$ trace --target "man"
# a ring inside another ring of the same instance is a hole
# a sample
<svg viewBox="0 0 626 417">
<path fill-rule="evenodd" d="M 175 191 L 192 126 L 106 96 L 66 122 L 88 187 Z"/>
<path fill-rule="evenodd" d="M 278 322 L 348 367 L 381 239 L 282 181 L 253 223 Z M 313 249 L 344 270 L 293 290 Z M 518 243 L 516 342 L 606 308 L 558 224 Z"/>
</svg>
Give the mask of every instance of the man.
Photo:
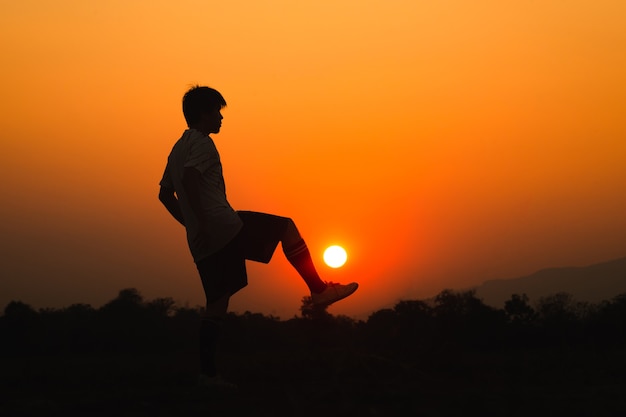
<svg viewBox="0 0 626 417">
<path fill-rule="evenodd" d="M 218 377 L 215 361 L 215 349 L 222 321 L 226 314 L 230 297 L 239 290 L 247 285 L 246 259 L 268 264 L 279 242 L 287 259 L 303 279 L 310 290 L 312 302 L 319 305 L 328 305 L 349 296 L 358 288 L 357 282 L 344 285 L 321 280 L 316 270 L 308 249 L 295 224 L 290 218 L 249 211 L 234 211 L 227 199 L 219 154 L 210 135 L 219 133 L 223 117 L 221 111 L 226 105 L 226 101 L 218 91 L 205 86 L 194 86 L 183 96 L 183 111 L 188 127 L 171 151 L 160 185 L 159 198 L 172 216 L 186 228 L 188 244 L 200 275 L 206 298 L 206 307 L 202 320 L 200 334 L 201 368 L 200 382 L 205 385 L 220 387 L 233 387 Z"/>
</svg>

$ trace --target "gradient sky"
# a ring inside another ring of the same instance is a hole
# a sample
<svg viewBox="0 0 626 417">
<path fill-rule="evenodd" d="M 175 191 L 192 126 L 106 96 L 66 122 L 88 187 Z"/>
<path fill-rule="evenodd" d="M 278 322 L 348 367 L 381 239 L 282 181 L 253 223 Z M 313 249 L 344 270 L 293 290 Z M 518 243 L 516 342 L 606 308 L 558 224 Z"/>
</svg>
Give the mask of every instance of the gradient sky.
<svg viewBox="0 0 626 417">
<path fill-rule="evenodd" d="M 17 299 L 38 308 L 87 303 L 97 307 L 114 298 L 121 288 L 135 287 L 148 299 L 171 296 L 181 304 L 199 305 L 204 301 L 201 286 L 185 242 L 184 231 L 157 201 L 158 185 L 168 152 L 185 128 L 179 100 L 190 85 L 198 83 L 218 88 L 228 101 L 221 134 L 213 136 L 221 152 L 229 199 L 234 207 L 292 216 L 306 239 L 325 280 L 361 282 L 360 291 L 328 311 L 360 317 L 404 299 L 427 298 L 446 288 L 467 288 L 489 279 L 518 277 L 546 267 L 584 265 L 626 255 L 626 25 L 626 2 L 621 0 L 515 1 L 488 0 L 178 1 L 111 0 L 107 2 L 24 0 L 1 2 L 0 25 L 1 78 L 0 151 L 0 306 Z M 233 298 L 231 309 L 277 315 L 284 319 L 296 315 L 306 288 L 278 250 L 271 265 L 249 264 L 250 285 Z M 330 244 L 342 244 L 350 254 L 346 266 L 335 270 L 322 265 L 322 251 Z"/>
</svg>

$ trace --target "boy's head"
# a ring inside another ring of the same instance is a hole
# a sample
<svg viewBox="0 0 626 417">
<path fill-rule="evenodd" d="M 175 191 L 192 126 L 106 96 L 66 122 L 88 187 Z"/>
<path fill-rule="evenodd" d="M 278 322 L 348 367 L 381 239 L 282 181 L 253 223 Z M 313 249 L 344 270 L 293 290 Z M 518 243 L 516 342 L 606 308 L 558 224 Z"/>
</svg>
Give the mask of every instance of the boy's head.
<svg viewBox="0 0 626 417">
<path fill-rule="evenodd" d="M 207 113 L 217 112 L 226 106 L 226 102 L 222 95 L 216 90 L 206 86 L 200 86 L 196 85 L 189 89 L 185 94 L 182 101 L 183 113 L 188 126 L 196 125 L 202 121 L 203 117 Z"/>
</svg>

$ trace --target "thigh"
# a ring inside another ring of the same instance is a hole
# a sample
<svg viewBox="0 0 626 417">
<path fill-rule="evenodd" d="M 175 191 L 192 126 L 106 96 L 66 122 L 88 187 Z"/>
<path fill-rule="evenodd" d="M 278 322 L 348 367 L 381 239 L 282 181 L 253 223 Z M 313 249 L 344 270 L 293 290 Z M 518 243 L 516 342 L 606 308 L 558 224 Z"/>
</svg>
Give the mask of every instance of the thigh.
<svg viewBox="0 0 626 417">
<path fill-rule="evenodd" d="M 227 295 L 229 296 L 235 293 L 247 285 L 247 273 L 245 264 L 245 260 L 239 248 L 237 239 L 233 239 L 228 245 L 216 253 L 199 261 L 196 264 L 202 283 L 206 298 L 207 303 L 213 303 Z"/>
<path fill-rule="evenodd" d="M 251 260 L 264 263 L 269 263 L 278 244 L 282 240 L 288 225 L 291 220 L 289 218 L 263 213 L 247 211 L 240 211 L 238 213 L 244 225 L 238 237 L 240 241 L 240 246 L 245 258 Z"/>
</svg>

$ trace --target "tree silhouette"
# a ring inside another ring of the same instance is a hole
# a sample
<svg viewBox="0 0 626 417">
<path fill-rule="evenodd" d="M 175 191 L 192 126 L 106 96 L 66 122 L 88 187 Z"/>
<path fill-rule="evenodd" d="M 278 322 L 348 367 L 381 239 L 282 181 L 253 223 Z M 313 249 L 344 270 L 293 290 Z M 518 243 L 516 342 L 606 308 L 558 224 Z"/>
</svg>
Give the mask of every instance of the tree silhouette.
<svg viewBox="0 0 626 417">
<path fill-rule="evenodd" d="M 175 303 L 174 299 L 170 297 L 164 298 L 157 298 L 149 302 L 145 303 L 146 308 L 153 316 L 161 318 L 168 317 L 172 316 L 175 312 Z"/>
<path fill-rule="evenodd" d="M 509 320 L 516 323 L 530 323 L 535 317 L 535 310 L 530 305 L 528 296 L 525 294 L 513 294 L 510 299 L 505 302 L 504 310 L 506 313 Z"/>
<path fill-rule="evenodd" d="M 99 309 L 99 324 L 101 331 L 101 342 L 105 349 L 116 351 L 139 351 L 155 347 L 154 340 L 154 327 L 160 328 L 160 323 L 150 320 L 149 312 L 144 303 L 143 298 L 136 288 L 128 288 L 120 291 L 117 297 Z"/>
<path fill-rule="evenodd" d="M 41 318 L 39 315 L 31 306 L 20 301 L 12 301 L 5 307 L 1 329 L 4 334 L 2 348 L 11 353 L 26 354 L 38 351 L 42 338 L 42 330 L 43 328 Z"/>
<path fill-rule="evenodd" d="M 572 342 L 579 336 L 578 332 L 581 328 L 581 324 L 576 313 L 576 306 L 570 293 L 561 292 L 540 298 L 536 307 L 538 324 L 541 326 L 541 335 L 545 341 L 550 343 L 567 344 Z"/>
<path fill-rule="evenodd" d="M 450 346 L 455 345 L 482 347 L 492 347 L 499 346 L 502 341 L 502 333 L 506 320 L 504 313 L 486 305 L 476 296 L 474 290 L 455 292 L 451 290 L 444 290 L 435 297 L 435 305 L 433 310 L 439 337 Z"/>
<path fill-rule="evenodd" d="M 537 311 L 539 319 L 547 323 L 554 323 L 561 324 L 572 320 L 576 317 L 573 298 L 570 293 L 561 292 L 540 298 L 537 304 Z"/>
<path fill-rule="evenodd" d="M 302 297 L 300 311 L 303 318 L 313 320 L 329 320 L 333 316 L 327 311 L 328 305 L 321 305 L 313 303 L 312 297 L 308 296 Z"/>
<path fill-rule="evenodd" d="M 626 294 L 620 294 L 611 300 L 600 303 L 590 321 L 590 324 L 587 330 L 589 337 L 595 344 L 608 345 L 612 345 L 623 348 L 626 344 Z"/>
<path fill-rule="evenodd" d="M 327 307 L 313 304 L 310 297 L 302 297 L 301 316 L 285 321 L 258 313 L 229 314 L 225 322 L 224 345 L 232 351 L 303 349 L 343 349 L 356 347 L 389 357 L 397 356 L 409 360 L 424 354 L 450 353 L 450 349 L 474 349 L 491 350 L 498 348 L 529 346 L 536 348 L 558 346 L 568 347 L 593 345 L 597 347 L 626 346 L 626 293 L 598 304 L 576 302 L 568 293 L 557 293 L 542 298 L 531 307 L 527 294 L 513 294 L 501 310 L 487 306 L 471 291 L 459 292 L 444 290 L 432 300 L 402 300 L 393 307 L 374 311 L 365 322 L 329 314 Z M 62 309 L 35 309 L 20 301 L 12 301 L 5 308 L 0 320 L 0 352 L 13 355 L 115 352 L 157 352 L 185 350 L 191 352 L 195 349 L 201 309 L 177 306 L 171 297 L 145 301 L 137 289 L 122 289 L 116 297 L 97 310 L 86 304 L 74 304 Z"/>
<path fill-rule="evenodd" d="M 133 315 L 142 309 L 143 298 L 137 289 L 133 288 L 128 288 L 121 290 L 116 298 L 104 305 L 101 309 L 102 312 L 118 315 L 122 315 L 126 314 Z"/>
</svg>

